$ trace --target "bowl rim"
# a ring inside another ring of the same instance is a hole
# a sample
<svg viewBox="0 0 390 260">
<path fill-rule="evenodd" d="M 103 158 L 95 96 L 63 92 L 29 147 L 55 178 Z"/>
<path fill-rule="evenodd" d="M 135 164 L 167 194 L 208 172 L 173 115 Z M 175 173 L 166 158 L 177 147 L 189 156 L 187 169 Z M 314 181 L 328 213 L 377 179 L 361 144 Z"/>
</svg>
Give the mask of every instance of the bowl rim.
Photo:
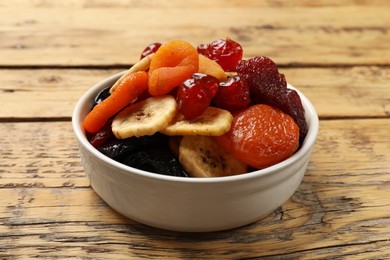
<svg viewBox="0 0 390 260">
<path fill-rule="evenodd" d="M 316 140 L 319 128 L 319 120 L 318 115 L 313 105 L 307 97 L 300 91 L 289 83 L 287 83 L 287 87 L 297 91 L 301 99 L 302 104 L 304 107 L 306 120 L 309 126 L 307 135 L 299 150 L 290 157 L 281 162 L 263 169 L 257 170 L 243 174 L 228 176 L 217 177 L 191 178 L 158 174 L 138 169 L 118 162 L 108 157 L 101 153 L 89 143 L 86 137 L 85 132 L 82 128 L 82 121 L 80 113 L 87 102 L 90 102 L 97 94 L 100 91 L 111 82 L 119 78 L 126 71 L 122 71 L 111 76 L 97 83 L 87 90 L 76 103 L 72 115 L 72 124 L 73 130 L 80 145 L 82 145 L 91 154 L 112 167 L 122 170 L 123 174 L 135 174 L 147 178 L 164 181 L 186 183 L 221 183 L 242 181 L 268 175 L 287 167 L 303 157 L 311 150 Z"/>
</svg>

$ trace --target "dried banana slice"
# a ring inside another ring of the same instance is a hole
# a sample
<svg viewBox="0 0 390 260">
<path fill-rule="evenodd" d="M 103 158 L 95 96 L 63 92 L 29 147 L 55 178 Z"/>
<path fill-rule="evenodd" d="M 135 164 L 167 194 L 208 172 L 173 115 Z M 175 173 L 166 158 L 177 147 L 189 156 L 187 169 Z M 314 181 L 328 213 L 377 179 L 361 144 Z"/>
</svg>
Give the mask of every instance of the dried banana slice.
<svg viewBox="0 0 390 260">
<path fill-rule="evenodd" d="M 179 151 L 179 160 L 182 165 L 188 174 L 194 177 L 217 177 L 234 175 L 246 173 L 248 168 L 247 165 L 237 160 L 221 147 L 216 142 L 213 137 L 207 136 L 184 136 L 180 142 Z"/>
<path fill-rule="evenodd" d="M 151 54 L 145 57 L 139 61 L 135 64 L 120 77 L 110 89 L 110 91 L 108 92 L 112 93 L 125 77 L 130 74 L 139 71 L 146 71 L 149 69 L 152 58 L 154 55 L 154 53 Z"/>
<path fill-rule="evenodd" d="M 152 135 L 167 126 L 177 113 L 177 105 L 175 100 L 172 96 L 166 95 L 168 96 L 151 97 L 137 103 L 135 103 L 126 108 L 114 117 L 112 124 L 112 130 L 115 136 L 119 139 L 123 139 L 134 136 L 138 137 L 146 135 Z"/>
<path fill-rule="evenodd" d="M 233 118 L 232 114 L 228 111 L 214 107 L 208 107 L 203 114 L 191 120 L 186 120 L 182 114 L 178 112 L 177 114 L 170 124 L 164 129 L 160 131 L 161 133 L 172 136 L 177 135 L 194 135 L 215 136 L 219 136 L 225 133 L 230 130 L 231 125 Z"/>
</svg>

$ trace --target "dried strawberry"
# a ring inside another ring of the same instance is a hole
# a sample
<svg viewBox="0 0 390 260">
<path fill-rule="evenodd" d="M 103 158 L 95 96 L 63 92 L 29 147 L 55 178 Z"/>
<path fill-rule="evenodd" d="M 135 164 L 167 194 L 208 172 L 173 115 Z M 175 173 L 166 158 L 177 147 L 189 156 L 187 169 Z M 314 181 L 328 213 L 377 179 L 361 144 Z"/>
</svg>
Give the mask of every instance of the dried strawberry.
<svg viewBox="0 0 390 260">
<path fill-rule="evenodd" d="M 294 90 L 287 88 L 287 83 L 284 75 L 279 73 L 276 64 L 269 58 L 262 56 L 257 56 L 247 60 L 242 60 L 238 63 L 237 68 L 238 75 L 244 79 L 248 84 L 255 103 L 264 103 L 278 108 L 293 118 L 300 128 L 300 141 L 303 141 L 307 133 L 308 129 L 305 117 L 305 111 L 303 107 L 298 93 Z"/>
<path fill-rule="evenodd" d="M 214 103 L 217 107 L 231 111 L 236 111 L 247 107 L 250 102 L 250 91 L 248 86 L 245 81 L 241 80 L 240 76 L 236 75 L 237 76 L 229 77 L 227 81 L 219 83 L 219 87 L 217 92 L 213 100 Z"/>
<path fill-rule="evenodd" d="M 177 95 L 176 100 L 178 104 L 178 110 L 184 115 L 186 119 L 192 119 L 202 114 L 207 108 L 210 104 L 212 99 L 215 95 L 218 89 L 218 85 L 219 81 L 214 77 L 205 74 L 199 73 L 195 73 L 191 78 L 187 80 L 179 87 Z"/>
</svg>

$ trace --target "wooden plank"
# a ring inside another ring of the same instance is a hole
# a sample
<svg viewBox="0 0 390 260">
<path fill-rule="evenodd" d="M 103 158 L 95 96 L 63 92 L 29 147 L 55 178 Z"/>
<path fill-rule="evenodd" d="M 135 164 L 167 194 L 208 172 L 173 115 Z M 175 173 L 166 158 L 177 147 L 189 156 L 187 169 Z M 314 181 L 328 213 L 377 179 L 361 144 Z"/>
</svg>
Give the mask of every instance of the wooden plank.
<svg viewBox="0 0 390 260">
<path fill-rule="evenodd" d="M 150 0 L 146 2 L 123 0 L 79 0 L 57 1 L 40 1 L 18 0 L 11 1 L 0 2 L 0 7 L 12 7 L 16 5 L 22 5 L 25 7 L 66 7 L 89 8 L 117 8 L 121 7 L 126 8 L 132 7 L 141 8 L 163 8 L 184 7 L 188 8 L 201 6 L 208 7 L 238 7 L 242 6 L 251 7 L 282 7 L 300 6 L 304 7 L 321 6 L 390 6 L 390 3 L 386 0 L 345 0 L 341 1 L 335 0 L 320 0 L 316 1 L 306 0 L 291 0 L 287 1 L 269 0 L 264 1 L 252 0 L 243 0 L 239 1 L 233 0 L 217 0 L 209 1 L 205 0 L 191 1 L 184 2 L 180 0 L 161 1 L 159 0 Z"/>
<path fill-rule="evenodd" d="M 26 69 L 18 70 L 9 70 L 5 69 L 0 71 L 0 98 L 2 101 L 0 105 L 0 118 L 70 118 L 74 107 L 77 101 L 90 87 L 107 77 L 124 69 L 110 70 L 82 70 L 84 69 L 56 70 L 47 69 L 41 70 L 30 70 Z"/>
<path fill-rule="evenodd" d="M 177 38 L 184 39 L 194 44 L 206 43 L 218 38 L 229 37 L 238 41 L 243 45 L 246 57 L 257 55 L 269 56 L 281 64 L 319 64 L 323 65 L 338 64 L 390 64 L 390 49 L 388 43 L 390 39 L 389 26 L 390 22 L 389 5 L 382 1 L 372 4 L 364 0 L 361 5 L 353 5 L 317 6 L 305 1 L 306 5 L 280 7 L 277 1 L 267 4 L 256 4 L 252 1 L 246 6 L 234 1 L 226 5 L 221 1 L 210 6 L 204 1 L 176 5 L 166 3 L 158 5 L 121 2 L 117 5 L 96 1 L 88 8 L 89 0 L 76 5 L 74 1 L 69 4 L 27 4 L 25 9 L 17 5 L 5 4 L 0 10 L 0 66 L 97 66 L 133 64 L 138 58 L 140 53 L 148 43 L 159 41 L 164 42 Z"/>
<path fill-rule="evenodd" d="M 208 234 L 191 234 L 163 231 L 143 226 L 125 218 L 107 207 L 90 188 L 80 166 L 77 149 L 69 122 L 23 123 L 1 123 L 0 134 L 8 137 L 0 139 L 1 160 L 0 169 L 0 224 L 0 256 L 6 258 L 17 256 L 24 258 L 43 257 L 51 258 L 80 257 L 90 258 L 125 257 L 149 258 L 154 257 L 177 258 L 217 258 L 223 255 L 230 258 L 281 257 L 292 259 L 302 257 L 312 259 L 320 257 L 329 258 L 358 254 L 360 259 L 385 258 L 390 256 L 390 244 L 388 237 L 390 230 L 390 199 L 388 195 L 390 167 L 390 141 L 389 137 L 390 119 L 365 119 L 361 120 L 339 120 L 321 121 L 319 136 L 302 185 L 289 201 L 268 217 L 251 225 L 233 230 Z M 14 135 L 8 133 L 24 133 Z"/>
<path fill-rule="evenodd" d="M 365 66 L 361 67 L 336 68 L 281 68 L 280 72 L 285 74 L 288 81 L 302 91 L 314 104 L 320 117 L 332 118 L 343 117 L 390 117 L 390 88 L 388 84 L 390 80 L 390 68 L 386 67 Z M 9 120 L 59 118 L 70 118 L 74 107 L 77 101 L 87 89 L 103 79 L 122 70 L 122 69 L 101 70 L 79 69 L 38 69 L 30 70 L 26 69 L 18 70 L 2 69 L 0 74 L 0 117 L 4 120 Z"/>
<path fill-rule="evenodd" d="M 280 71 L 285 74 L 288 81 L 304 93 L 311 101 L 315 107 L 320 117 L 336 118 L 341 117 L 390 117 L 390 69 L 387 67 L 363 66 L 352 66 L 354 67 L 342 68 L 292 68 L 288 69 L 282 68 Z"/>
</svg>

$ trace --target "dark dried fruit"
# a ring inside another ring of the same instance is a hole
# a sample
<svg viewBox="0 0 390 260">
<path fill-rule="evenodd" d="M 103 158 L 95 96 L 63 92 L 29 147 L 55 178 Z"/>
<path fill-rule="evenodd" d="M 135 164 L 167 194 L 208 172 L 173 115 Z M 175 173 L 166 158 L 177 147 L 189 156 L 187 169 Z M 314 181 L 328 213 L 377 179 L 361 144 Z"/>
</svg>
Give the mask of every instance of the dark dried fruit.
<svg viewBox="0 0 390 260">
<path fill-rule="evenodd" d="M 162 44 L 158 42 L 154 43 L 152 43 L 145 48 L 141 54 L 140 60 L 141 59 L 142 59 L 147 56 L 151 54 L 156 52 L 161 46 Z"/>
<path fill-rule="evenodd" d="M 159 174 L 174 176 L 183 177 L 187 177 L 187 176 L 180 163 L 177 159 L 166 150 L 166 147 L 154 147 L 148 149 L 137 151 L 128 155 L 119 161 L 131 167 Z"/>
<path fill-rule="evenodd" d="M 219 87 L 217 92 L 213 100 L 214 103 L 217 107 L 228 110 L 232 112 L 245 108 L 249 105 L 250 101 L 250 92 L 249 87 L 244 80 L 241 80 L 240 76 L 236 75 L 237 76 L 229 77 L 227 81 L 219 83 Z"/>
<path fill-rule="evenodd" d="M 169 150 L 168 137 L 161 134 L 156 134 L 151 136 L 135 137 L 120 140 L 118 139 L 114 139 L 96 148 L 100 151 L 100 152 L 113 159 L 119 162 L 135 168 L 160 174 L 175 176 L 188 177 L 176 158 Z"/>
<path fill-rule="evenodd" d="M 106 123 L 97 133 L 93 134 L 87 133 L 87 137 L 90 143 L 96 148 L 106 143 L 116 137 L 113 134 L 111 126 L 112 120 L 110 120 L 106 122 Z"/>
<path fill-rule="evenodd" d="M 240 44 L 228 38 L 225 40 L 219 39 L 212 42 L 208 44 L 201 44 L 197 47 L 198 53 L 199 53 L 215 61 L 226 71 L 234 71 L 238 62 L 242 59 L 243 54 L 243 50 Z"/>
<path fill-rule="evenodd" d="M 101 90 L 95 98 L 94 102 L 93 107 L 95 106 L 110 96 L 110 90 L 111 86 L 106 88 L 102 90 Z"/>
<path fill-rule="evenodd" d="M 195 73 L 191 78 L 187 80 L 179 87 L 176 99 L 178 106 L 178 110 L 183 114 L 186 119 L 192 119 L 202 114 L 207 108 L 210 104 L 212 99 L 215 95 L 218 89 L 218 85 L 219 81 L 214 77 L 205 74 L 199 73 Z"/>
<path fill-rule="evenodd" d="M 161 134 L 157 134 L 152 136 L 134 137 L 129 138 L 125 139 L 115 139 L 109 142 L 104 144 L 97 148 L 100 152 L 113 159 L 118 161 L 122 157 L 141 149 L 147 149 L 148 147 L 152 147 L 159 144 L 160 142 L 164 142 L 164 138 Z"/>
<path fill-rule="evenodd" d="M 269 58 L 263 56 L 259 57 L 254 57 L 248 60 L 242 60 L 238 63 L 237 68 L 238 75 L 244 79 L 248 84 L 255 103 L 264 103 L 278 108 L 292 117 L 298 125 L 300 129 L 300 142 L 302 142 L 306 136 L 308 129 L 305 117 L 305 111 L 303 107 L 298 93 L 294 90 L 287 88 L 287 83 L 283 74 L 279 74 L 276 64 Z"/>
</svg>

